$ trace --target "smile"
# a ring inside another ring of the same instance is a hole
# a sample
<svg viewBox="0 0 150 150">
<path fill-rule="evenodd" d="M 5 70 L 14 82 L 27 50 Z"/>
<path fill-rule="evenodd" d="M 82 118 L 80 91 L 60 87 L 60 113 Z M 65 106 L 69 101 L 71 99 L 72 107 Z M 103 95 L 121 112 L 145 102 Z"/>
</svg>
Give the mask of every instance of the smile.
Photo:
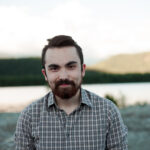
<svg viewBox="0 0 150 150">
<path fill-rule="evenodd" d="M 69 84 L 62 84 L 58 86 L 62 87 L 68 87 L 72 85 Z"/>
</svg>

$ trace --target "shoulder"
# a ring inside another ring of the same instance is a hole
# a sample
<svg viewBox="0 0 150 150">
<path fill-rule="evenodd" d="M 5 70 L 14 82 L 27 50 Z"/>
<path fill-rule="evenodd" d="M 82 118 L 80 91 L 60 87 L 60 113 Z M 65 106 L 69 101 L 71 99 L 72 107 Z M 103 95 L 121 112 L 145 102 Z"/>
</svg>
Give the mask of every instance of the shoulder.
<svg viewBox="0 0 150 150">
<path fill-rule="evenodd" d="M 39 99 L 37 99 L 37 100 L 33 102 L 29 105 L 23 109 L 20 115 L 20 118 L 28 118 L 26 117 L 30 118 L 37 117 L 42 112 L 46 109 L 46 97 L 47 97 L 49 93 Z"/>
<path fill-rule="evenodd" d="M 98 112 L 100 113 L 104 112 L 103 113 L 107 114 L 108 117 L 112 116 L 112 117 L 116 115 L 120 115 L 120 113 L 118 107 L 110 100 L 100 96 L 90 91 L 86 90 L 85 91 L 87 94 L 91 103 L 92 103 L 93 109 Z"/>
<path fill-rule="evenodd" d="M 86 90 L 84 91 L 88 94 L 86 95 L 89 95 L 89 98 L 92 104 L 92 109 L 95 113 L 97 116 L 101 116 L 101 118 L 106 119 L 108 123 L 118 122 L 122 124 L 123 124 L 123 121 L 118 107 L 110 100 L 97 95 L 97 94 L 94 93 Z"/>
<path fill-rule="evenodd" d="M 91 92 L 92 91 L 85 90 L 85 91 L 87 94 L 90 100 L 94 107 L 98 106 L 99 108 L 99 106 L 107 108 L 111 108 L 112 107 L 113 108 L 117 106 L 110 100 L 100 96 L 95 93 Z"/>
</svg>

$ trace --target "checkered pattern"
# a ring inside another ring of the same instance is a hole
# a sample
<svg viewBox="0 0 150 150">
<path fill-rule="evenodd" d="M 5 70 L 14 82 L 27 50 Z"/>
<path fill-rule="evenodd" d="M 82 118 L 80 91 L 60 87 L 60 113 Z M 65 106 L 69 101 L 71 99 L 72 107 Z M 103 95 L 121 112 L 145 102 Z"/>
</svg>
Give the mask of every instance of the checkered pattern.
<svg viewBox="0 0 150 150">
<path fill-rule="evenodd" d="M 119 112 L 115 105 L 110 101 L 106 99 L 100 97 L 88 91 L 81 89 L 81 103 L 79 107 L 68 116 L 64 111 L 59 109 L 55 103 L 53 93 L 51 92 L 44 97 L 28 106 L 21 114 L 18 120 L 15 135 L 16 150 L 78 150 L 127 150 L 127 130 L 123 122 Z"/>
</svg>

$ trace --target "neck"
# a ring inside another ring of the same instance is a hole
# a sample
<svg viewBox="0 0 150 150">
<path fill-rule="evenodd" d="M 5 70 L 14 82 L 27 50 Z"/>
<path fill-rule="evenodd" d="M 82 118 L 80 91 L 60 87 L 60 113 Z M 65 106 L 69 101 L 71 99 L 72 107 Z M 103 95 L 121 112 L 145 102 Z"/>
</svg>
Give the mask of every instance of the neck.
<svg viewBox="0 0 150 150">
<path fill-rule="evenodd" d="M 60 109 L 64 110 L 68 115 L 72 112 L 78 107 L 79 107 L 80 103 L 80 89 L 79 89 L 76 94 L 76 95 L 72 97 L 69 99 L 61 99 L 60 97 L 56 96 L 55 97 L 56 103 Z"/>
</svg>

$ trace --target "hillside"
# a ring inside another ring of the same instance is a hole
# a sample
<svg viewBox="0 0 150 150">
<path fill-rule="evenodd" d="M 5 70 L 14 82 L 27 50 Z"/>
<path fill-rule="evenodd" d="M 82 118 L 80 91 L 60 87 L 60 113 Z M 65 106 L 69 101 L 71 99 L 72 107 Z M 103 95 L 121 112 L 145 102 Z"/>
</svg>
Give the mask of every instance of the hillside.
<svg viewBox="0 0 150 150">
<path fill-rule="evenodd" d="M 88 67 L 88 69 L 102 71 L 110 73 L 117 73 L 121 74 L 128 73 L 150 73 L 150 52 L 143 52 L 145 53 L 128 54 L 122 54 L 110 57 L 110 58 L 96 64 Z"/>
<path fill-rule="evenodd" d="M 0 52 L 0 59 L 7 58 L 13 58 L 13 56 L 7 53 Z"/>
<path fill-rule="evenodd" d="M 83 80 L 84 85 L 85 84 L 102 83 L 116 83 L 137 82 L 150 82 L 150 61 L 149 63 L 150 57 L 150 53 L 145 54 L 141 55 L 133 56 L 129 56 L 123 55 L 115 56 L 94 66 L 95 67 L 89 67 L 86 71 L 86 75 Z M 10 58 L 12 59 L 0 59 L 0 86 L 12 86 L 39 85 L 43 85 L 46 83 L 43 76 L 42 77 L 41 68 L 41 62 L 40 58 L 19 58 L 15 59 Z M 129 73 L 127 74 L 122 74 L 124 73 Z M 142 56 L 144 55 L 145 57 Z M 90 69 L 92 70 L 87 70 Z"/>
</svg>

